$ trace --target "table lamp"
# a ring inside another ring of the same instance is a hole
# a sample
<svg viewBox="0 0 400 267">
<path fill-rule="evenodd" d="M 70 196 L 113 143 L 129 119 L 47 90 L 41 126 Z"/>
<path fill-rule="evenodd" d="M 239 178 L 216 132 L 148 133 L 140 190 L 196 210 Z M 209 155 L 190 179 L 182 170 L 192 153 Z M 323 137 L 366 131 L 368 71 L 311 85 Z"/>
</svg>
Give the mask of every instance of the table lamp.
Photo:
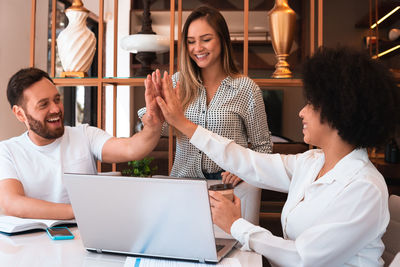
<svg viewBox="0 0 400 267">
<path fill-rule="evenodd" d="M 125 50 L 136 54 L 136 59 L 143 65 L 135 74 L 138 76 L 145 76 L 153 71 L 151 68 L 152 61 L 156 59 L 156 53 L 163 53 L 169 51 L 169 37 L 161 35 L 156 34 L 152 29 L 152 21 L 150 17 L 150 0 L 143 0 L 144 8 L 143 12 L 142 25 L 141 31 L 136 34 L 125 36 L 121 41 L 121 47 Z"/>
</svg>

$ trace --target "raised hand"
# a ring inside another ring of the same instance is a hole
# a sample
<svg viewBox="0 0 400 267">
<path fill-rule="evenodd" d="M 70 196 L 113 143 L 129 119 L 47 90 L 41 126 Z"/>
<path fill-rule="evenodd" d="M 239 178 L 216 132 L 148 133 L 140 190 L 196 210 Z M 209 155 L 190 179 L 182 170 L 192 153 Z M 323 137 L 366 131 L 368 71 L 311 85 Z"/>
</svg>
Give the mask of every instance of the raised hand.
<svg viewBox="0 0 400 267">
<path fill-rule="evenodd" d="M 151 75 L 148 75 L 144 81 L 146 90 L 145 91 L 146 110 L 146 114 L 142 117 L 142 121 L 145 126 L 161 128 L 163 121 L 164 123 L 164 118 L 158 105 L 156 101 L 156 97 L 160 95 L 160 87 L 157 91 L 157 84 L 154 83 Z M 153 76 L 157 76 L 154 73 L 153 71 Z"/>
<path fill-rule="evenodd" d="M 190 138 L 193 134 L 197 127 L 198 126 L 194 124 L 185 117 L 183 108 L 181 102 L 179 98 L 179 81 L 174 89 L 171 78 L 166 71 L 164 75 L 161 81 L 162 87 L 161 96 L 157 96 L 156 99 L 166 121 L 171 125 L 178 129 L 182 133 Z"/>
<path fill-rule="evenodd" d="M 162 89 L 160 97 L 157 97 L 157 101 L 162 112 L 167 122 L 172 125 L 175 126 L 176 123 L 185 117 L 181 103 L 178 96 L 179 88 L 179 81 L 176 88 L 173 88 L 171 79 L 167 72 L 164 72 L 164 75 L 162 79 Z"/>
<path fill-rule="evenodd" d="M 157 70 L 152 73 L 152 79 L 153 85 L 156 91 L 156 94 L 162 97 L 163 97 L 162 92 L 162 81 L 160 71 L 159 69 L 155 69 Z"/>
</svg>

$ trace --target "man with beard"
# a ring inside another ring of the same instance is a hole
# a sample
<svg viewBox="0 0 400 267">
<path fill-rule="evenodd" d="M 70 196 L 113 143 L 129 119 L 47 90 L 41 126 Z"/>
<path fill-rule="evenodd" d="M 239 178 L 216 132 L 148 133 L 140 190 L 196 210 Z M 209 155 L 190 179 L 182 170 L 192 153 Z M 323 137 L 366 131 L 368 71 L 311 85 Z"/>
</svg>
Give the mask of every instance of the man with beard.
<svg viewBox="0 0 400 267">
<path fill-rule="evenodd" d="M 67 193 L 62 181 L 63 173 L 77 173 L 96 174 L 96 159 L 105 162 L 123 162 L 141 159 L 154 149 L 159 139 L 162 124 L 158 107 L 152 95 L 145 93 L 146 105 L 151 111 L 143 121 L 145 129 L 129 138 L 120 138 L 112 137 L 104 131 L 86 124 L 75 127 L 64 126 L 63 121 L 64 109 L 61 97 L 52 80 L 46 72 L 35 68 L 27 68 L 19 71 L 11 77 L 8 84 L 7 97 L 13 112 L 19 121 L 26 125 L 27 131 L 19 136 L 0 142 L 0 207 L 5 214 L 19 217 L 51 219 L 70 219 L 74 217 Z M 148 77 L 146 83 L 152 78 Z"/>
</svg>

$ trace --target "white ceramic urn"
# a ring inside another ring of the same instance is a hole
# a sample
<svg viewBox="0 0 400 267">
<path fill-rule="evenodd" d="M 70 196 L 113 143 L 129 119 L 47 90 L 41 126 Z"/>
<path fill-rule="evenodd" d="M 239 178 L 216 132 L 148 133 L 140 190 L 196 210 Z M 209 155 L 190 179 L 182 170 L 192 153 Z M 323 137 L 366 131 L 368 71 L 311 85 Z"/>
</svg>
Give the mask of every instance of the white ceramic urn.
<svg viewBox="0 0 400 267">
<path fill-rule="evenodd" d="M 94 33 L 87 28 L 86 21 L 89 12 L 83 5 L 81 1 L 74 1 L 73 7 L 66 9 L 66 15 L 69 21 L 68 26 L 58 35 L 57 42 L 58 51 L 62 66 L 65 72 L 80 72 L 87 73 L 91 65 L 96 48 L 96 39 Z"/>
</svg>

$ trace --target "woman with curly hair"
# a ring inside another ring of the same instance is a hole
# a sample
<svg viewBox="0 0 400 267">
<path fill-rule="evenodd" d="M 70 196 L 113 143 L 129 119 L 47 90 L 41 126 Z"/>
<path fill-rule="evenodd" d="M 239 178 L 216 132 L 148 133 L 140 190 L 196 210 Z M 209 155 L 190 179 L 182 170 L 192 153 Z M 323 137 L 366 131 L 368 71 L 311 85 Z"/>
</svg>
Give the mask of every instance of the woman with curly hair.
<svg viewBox="0 0 400 267">
<path fill-rule="evenodd" d="M 321 48 L 313 57 L 306 61 L 303 71 L 304 93 L 307 102 L 299 114 L 303 124 L 304 142 L 319 148 L 295 155 L 263 154 L 244 148 L 189 121 L 183 116 L 182 109 L 172 88 L 171 81 L 165 76 L 163 80 L 163 97 L 156 98 L 166 120 L 189 138 L 191 143 L 206 154 L 220 166 L 240 177 L 250 184 L 263 188 L 289 193 L 283 209 L 281 219 L 284 237 L 275 236 L 268 230 L 252 224 L 240 217 L 240 200 L 236 197 L 232 203 L 216 192 L 209 191 L 214 223 L 233 236 L 243 245 L 243 249 L 250 249 L 263 255 L 275 266 L 383 266 L 381 257 L 384 247 L 381 238 L 386 229 L 389 219 L 387 186 L 383 177 L 369 160 L 366 148 L 373 147 L 383 144 L 394 134 L 399 125 L 399 90 L 388 70 L 377 61 L 357 52 L 343 48 L 333 49 Z"/>
</svg>

